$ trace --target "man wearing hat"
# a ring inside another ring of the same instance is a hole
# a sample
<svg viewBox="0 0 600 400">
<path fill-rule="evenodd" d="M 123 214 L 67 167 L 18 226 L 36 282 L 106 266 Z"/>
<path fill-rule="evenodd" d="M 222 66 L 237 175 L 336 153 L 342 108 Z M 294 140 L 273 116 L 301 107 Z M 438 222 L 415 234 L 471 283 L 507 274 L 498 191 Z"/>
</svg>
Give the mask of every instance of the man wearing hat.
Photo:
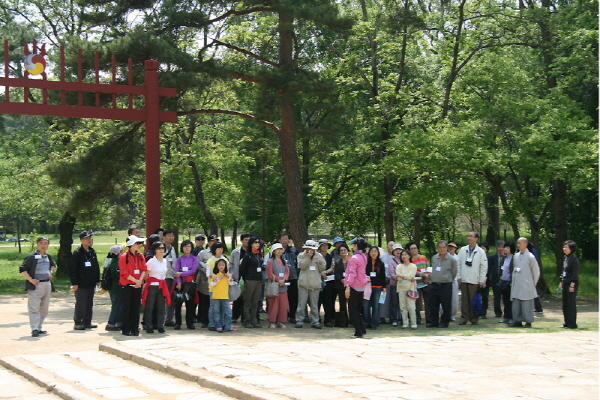
<svg viewBox="0 0 600 400">
<path fill-rule="evenodd" d="M 305 314 L 305 308 L 308 302 L 310 309 L 310 317 L 311 327 L 317 329 L 321 329 L 319 322 L 318 302 L 321 285 L 321 274 L 326 269 L 324 257 L 317 252 L 318 248 L 318 244 L 312 240 L 307 240 L 303 247 L 304 251 L 298 255 L 298 264 L 300 269 L 300 273 L 298 281 L 298 290 L 299 294 L 298 305 L 296 311 L 296 328 L 302 328 Z"/>
<path fill-rule="evenodd" d="M 199 234 L 195 236 L 195 247 L 192 252 L 193 255 L 197 257 L 199 253 L 203 250 L 205 246 L 206 240 L 205 236 L 203 234 Z"/>
<path fill-rule="evenodd" d="M 91 246 L 92 242 L 92 233 L 85 231 L 79 234 L 81 245 L 73 252 L 69 268 L 69 276 L 73 290 L 75 294 L 74 327 L 75 330 L 82 330 L 96 328 L 98 325 L 92 325 L 92 312 L 94 294 L 96 285 L 100 283 L 100 270 L 95 251 Z"/>
</svg>

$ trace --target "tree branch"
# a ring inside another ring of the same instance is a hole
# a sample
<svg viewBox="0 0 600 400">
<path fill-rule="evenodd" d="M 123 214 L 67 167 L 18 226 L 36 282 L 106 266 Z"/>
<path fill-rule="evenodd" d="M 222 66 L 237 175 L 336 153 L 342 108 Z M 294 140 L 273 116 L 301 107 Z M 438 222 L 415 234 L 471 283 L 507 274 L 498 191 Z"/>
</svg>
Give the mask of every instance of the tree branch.
<svg viewBox="0 0 600 400">
<path fill-rule="evenodd" d="M 215 39 L 208 47 L 215 45 L 219 46 L 223 46 L 254 58 L 266 64 L 276 67 L 280 67 L 280 65 L 263 57 L 249 51 L 227 43 L 225 43 Z"/>
<path fill-rule="evenodd" d="M 243 15 L 247 15 L 256 12 L 273 12 L 277 11 L 273 8 L 267 7 L 255 7 L 249 9 L 237 11 L 238 10 L 231 10 L 219 16 L 208 21 L 211 24 L 225 19 L 233 15 L 239 16 Z"/>
<path fill-rule="evenodd" d="M 251 114 L 245 113 L 238 111 L 222 109 L 196 109 L 198 110 L 193 110 L 178 112 L 178 116 L 198 114 L 224 114 L 237 116 L 257 123 L 272 129 L 275 133 L 280 134 L 280 129 L 273 123 L 268 121 L 260 120 Z"/>
<path fill-rule="evenodd" d="M 232 77 L 236 78 L 255 83 L 260 84 L 261 84 L 261 82 L 253 76 L 242 73 L 236 72 L 231 72 L 229 73 Z"/>
</svg>

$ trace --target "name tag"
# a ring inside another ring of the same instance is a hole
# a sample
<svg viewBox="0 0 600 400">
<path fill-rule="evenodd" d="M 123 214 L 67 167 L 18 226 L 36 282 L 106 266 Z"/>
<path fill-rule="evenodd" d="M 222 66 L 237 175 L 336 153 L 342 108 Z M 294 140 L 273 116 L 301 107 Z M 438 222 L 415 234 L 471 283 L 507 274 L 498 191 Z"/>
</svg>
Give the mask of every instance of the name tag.
<svg viewBox="0 0 600 400">
<path fill-rule="evenodd" d="M 257 272 L 262 272 L 262 270 L 259 266 L 257 269 Z"/>
<path fill-rule="evenodd" d="M 173 258 L 167 258 L 168 263 L 169 262 L 172 262 L 173 260 Z"/>
<path fill-rule="evenodd" d="M 370 277 L 376 277 L 376 272 L 370 272 Z"/>
<path fill-rule="evenodd" d="M 343 274 L 343 277 L 347 276 L 346 275 L 345 271 Z"/>
<path fill-rule="evenodd" d="M 410 282 L 408 280 L 404 280 L 401 282 Z"/>
<path fill-rule="evenodd" d="M 158 282 L 151 282 L 150 285 L 153 286 L 159 286 L 160 283 Z"/>
<path fill-rule="evenodd" d="M 515 273 L 516 272 L 520 272 L 520 269 L 522 268 L 514 268 Z"/>
<path fill-rule="evenodd" d="M 441 267 L 436 267 L 436 271 L 441 271 Z"/>
<path fill-rule="evenodd" d="M 188 267 L 182 267 L 182 271 L 186 272 L 190 269 Z"/>
<path fill-rule="evenodd" d="M 316 270 L 316 266 L 311 266 L 308 268 L 312 271 Z"/>
<path fill-rule="evenodd" d="M 91 262 L 87 261 L 87 263 L 86 261 L 84 265 L 87 267 L 90 267 L 91 266 Z"/>
<path fill-rule="evenodd" d="M 279 273 L 278 276 L 279 274 L 279 278 L 283 278 L 284 277 L 284 273 Z"/>
<path fill-rule="evenodd" d="M 135 274 L 140 274 L 140 270 L 137 269 L 132 272 Z"/>
<path fill-rule="evenodd" d="M 37 254 L 36 254 L 34 258 L 36 259 L 40 259 L 43 257 L 41 255 Z"/>
</svg>

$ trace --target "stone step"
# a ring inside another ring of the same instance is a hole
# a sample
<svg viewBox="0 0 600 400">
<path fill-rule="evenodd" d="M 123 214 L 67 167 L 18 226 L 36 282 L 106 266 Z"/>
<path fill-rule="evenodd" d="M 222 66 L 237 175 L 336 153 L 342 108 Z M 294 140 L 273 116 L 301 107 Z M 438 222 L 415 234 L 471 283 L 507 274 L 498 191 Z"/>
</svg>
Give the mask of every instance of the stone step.
<svg viewBox="0 0 600 400">
<path fill-rule="evenodd" d="M 58 400 L 61 398 L 49 392 L 44 388 L 39 386 L 20 375 L 19 375 L 12 371 L 2 367 L 0 367 L 0 399 L 21 400 Z"/>
<path fill-rule="evenodd" d="M 134 362 L 120 358 L 102 351 L 87 351 L 52 354 L 44 354 L 6 357 L 0 358 L 0 363 L 5 367 L 24 377 L 26 381 L 38 383 L 37 392 L 50 392 L 48 399 L 60 398 L 70 400 L 112 399 L 117 400 L 141 399 L 214 400 L 225 400 L 233 398 L 215 390 L 202 387 L 196 383 L 190 382 L 162 372 L 147 368 Z M 38 397 L 26 396 L 28 400 Z"/>
</svg>

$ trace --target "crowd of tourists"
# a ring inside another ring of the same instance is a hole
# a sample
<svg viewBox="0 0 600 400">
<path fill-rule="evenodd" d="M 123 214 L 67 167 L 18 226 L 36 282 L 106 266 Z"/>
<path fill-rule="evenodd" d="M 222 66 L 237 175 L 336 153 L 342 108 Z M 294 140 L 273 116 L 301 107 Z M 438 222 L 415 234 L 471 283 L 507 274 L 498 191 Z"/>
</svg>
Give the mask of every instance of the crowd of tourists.
<svg viewBox="0 0 600 400">
<path fill-rule="evenodd" d="M 360 338 L 386 321 L 403 329 L 415 329 L 423 322 L 427 328 L 447 328 L 454 320 L 460 325 L 477 325 L 480 318 L 487 318 L 489 291 L 493 292 L 493 312 L 500 322 L 512 327 L 531 327 L 536 312 L 542 312 L 536 288 L 540 273 L 535 250 L 524 236 L 514 242 L 496 241 L 496 253 L 488 257 L 490 246 L 486 243 L 479 244 L 478 232 L 469 232 L 466 245 L 460 248 L 456 242 L 441 240 L 437 243 L 437 253 L 429 260 L 419 252 L 419 244 L 413 241 L 405 244 L 389 242 L 384 250 L 359 237 L 346 241 L 339 236 L 332 239 L 308 240 L 298 249 L 292 245 L 289 235 L 282 232 L 267 250 L 266 242 L 252 234 L 241 234 L 241 245 L 226 256 L 225 248 L 216 235 L 195 235 L 195 242 L 184 240 L 175 248 L 175 231 L 161 228 L 147 238 L 141 237 L 138 228 L 130 228 L 125 244 L 111 246 L 101 271 L 98 257 L 92 246 L 92 233 L 83 231 L 79 236 L 81 244 L 73 253 L 68 271 L 75 297 L 74 330 L 98 328 L 92 321 L 94 296 L 100 285 L 109 292 L 112 307 L 105 330 L 119 331 L 126 336 L 140 336 L 140 324 L 147 334 L 165 334 L 167 329 L 206 329 L 220 333 L 236 331 L 234 324 L 239 323 L 245 329 L 263 329 L 262 320 L 266 317 L 268 329 L 283 329 L 288 324 L 297 328 L 354 327 L 352 338 Z M 37 241 L 37 250 L 26 257 L 19 270 L 26 280 L 31 333 L 35 337 L 45 334 L 43 323 L 48 313 L 51 283 L 55 262 L 47 252 L 50 239 L 41 236 Z M 575 299 L 578 286 L 579 261 L 574 254 L 578 246 L 572 241 L 566 241 L 563 248 L 565 259 L 562 277 L 564 328 L 577 328 Z"/>
</svg>

